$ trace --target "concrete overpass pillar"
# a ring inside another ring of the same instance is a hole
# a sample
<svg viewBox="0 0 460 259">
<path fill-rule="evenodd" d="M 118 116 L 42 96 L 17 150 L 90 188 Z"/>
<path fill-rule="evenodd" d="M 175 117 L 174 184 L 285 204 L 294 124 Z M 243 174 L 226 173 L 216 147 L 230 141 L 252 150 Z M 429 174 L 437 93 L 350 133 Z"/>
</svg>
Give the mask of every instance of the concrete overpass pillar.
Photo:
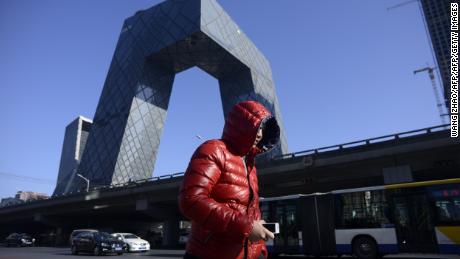
<svg viewBox="0 0 460 259">
<path fill-rule="evenodd" d="M 72 231 L 70 226 L 72 225 L 70 221 L 66 220 L 61 219 L 63 218 L 49 216 L 41 214 L 42 213 L 35 213 L 33 217 L 33 222 L 39 223 L 44 225 L 48 227 L 55 235 L 54 242 L 53 242 L 55 246 L 67 246 L 69 242 L 69 236 L 71 232 Z"/>
<path fill-rule="evenodd" d="M 57 229 L 56 227 L 55 238 L 55 246 L 65 246 L 69 245 L 69 238 L 71 231 L 69 228 L 65 227 L 58 227 Z"/>
<path fill-rule="evenodd" d="M 165 220 L 163 226 L 163 241 L 162 245 L 166 247 L 174 247 L 178 246 L 179 236 L 180 238 L 179 227 L 179 223 L 180 219 L 177 217 L 172 217 L 170 218 Z"/>
</svg>

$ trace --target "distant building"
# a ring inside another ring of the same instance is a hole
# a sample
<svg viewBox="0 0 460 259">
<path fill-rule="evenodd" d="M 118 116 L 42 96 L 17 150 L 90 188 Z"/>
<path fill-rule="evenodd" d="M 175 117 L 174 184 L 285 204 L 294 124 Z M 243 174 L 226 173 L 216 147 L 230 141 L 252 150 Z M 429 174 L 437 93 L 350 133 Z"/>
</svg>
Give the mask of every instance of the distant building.
<svg viewBox="0 0 460 259">
<path fill-rule="evenodd" d="M 49 198 L 49 197 L 47 194 L 34 192 L 28 191 L 22 192 L 24 191 L 18 191 L 16 195 L 15 194 L 15 198 L 24 201 L 39 200 L 43 200 Z"/>
<path fill-rule="evenodd" d="M 420 0 L 424 15 L 424 16 L 429 33 L 437 64 L 440 73 L 443 86 L 443 92 L 446 106 L 450 111 L 450 74 L 451 64 L 450 60 L 451 56 L 450 51 L 450 3 L 456 1 L 450 0 Z"/>
<path fill-rule="evenodd" d="M 0 206 L 1 207 L 9 206 L 19 204 L 30 201 L 48 199 L 49 197 L 47 194 L 34 192 L 28 191 L 18 191 L 15 197 L 9 197 L 1 199 Z"/>
<path fill-rule="evenodd" d="M 0 203 L 0 207 L 4 207 L 18 204 L 25 202 L 23 201 L 13 197 L 8 197 L 6 198 L 2 198 Z"/>
<path fill-rule="evenodd" d="M 80 162 L 88 137 L 91 128 L 92 120 L 80 116 L 70 123 L 66 128 L 62 149 L 59 171 L 57 182 L 53 195 L 59 195 L 68 192 L 69 187 L 76 176 L 76 171 Z"/>
</svg>

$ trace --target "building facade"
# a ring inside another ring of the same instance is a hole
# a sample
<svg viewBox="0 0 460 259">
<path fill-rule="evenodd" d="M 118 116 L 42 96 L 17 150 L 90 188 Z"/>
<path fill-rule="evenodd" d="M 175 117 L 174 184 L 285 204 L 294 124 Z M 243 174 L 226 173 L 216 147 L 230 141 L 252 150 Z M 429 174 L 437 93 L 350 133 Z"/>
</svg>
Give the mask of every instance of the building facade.
<svg viewBox="0 0 460 259">
<path fill-rule="evenodd" d="M 68 192 L 70 187 L 76 176 L 78 166 L 80 162 L 90 132 L 92 121 L 89 119 L 79 116 L 66 127 L 62 149 L 57 183 L 53 194 L 58 195 Z M 81 180 L 83 179 L 76 179 L 76 181 Z"/>
<path fill-rule="evenodd" d="M 49 196 L 48 195 L 44 193 L 40 193 L 28 191 L 18 191 L 14 198 L 24 201 L 41 200 L 49 198 Z"/>
<path fill-rule="evenodd" d="M 50 198 L 47 194 L 28 191 L 18 191 L 14 198 L 12 197 L 2 198 L 0 202 L 0 207 L 4 207 L 9 206 L 21 204 L 29 201 L 42 200 Z"/>
<path fill-rule="evenodd" d="M 422 0 L 420 1 L 431 43 L 434 53 L 443 88 L 444 102 L 447 108 L 450 110 L 450 81 L 451 83 L 450 74 L 451 69 L 450 38 L 450 3 L 455 1 L 449 0 Z"/>
<path fill-rule="evenodd" d="M 223 113 L 225 117 L 233 105 L 241 101 L 254 100 L 261 102 L 277 117 L 281 128 L 281 143 L 265 157 L 279 155 L 287 152 L 287 143 L 269 62 L 215 0 L 169 0 L 146 10 L 140 11 L 125 20 L 96 111 L 86 147 L 78 167 L 78 173 L 89 179 L 92 187 L 123 183 L 151 177 L 153 170 L 166 116 L 175 74 L 195 66 L 201 69 L 218 80 L 220 89 Z M 69 191 L 85 188 L 85 183 L 73 177 Z"/>
</svg>

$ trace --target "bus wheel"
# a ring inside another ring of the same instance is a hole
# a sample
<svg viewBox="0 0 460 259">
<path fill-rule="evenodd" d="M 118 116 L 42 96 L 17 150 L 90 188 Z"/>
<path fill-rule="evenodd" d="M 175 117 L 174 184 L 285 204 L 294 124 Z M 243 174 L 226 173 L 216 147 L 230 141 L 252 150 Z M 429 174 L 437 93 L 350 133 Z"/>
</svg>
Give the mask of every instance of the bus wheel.
<svg viewBox="0 0 460 259">
<path fill-rule="evenodd" d="M 377 246 L 374 240 L 368 237 L 360 237 L 353 241 L 353 252 L 355 256 L 359 259 L 374 259 L 378 258 Z"/>
</svg>

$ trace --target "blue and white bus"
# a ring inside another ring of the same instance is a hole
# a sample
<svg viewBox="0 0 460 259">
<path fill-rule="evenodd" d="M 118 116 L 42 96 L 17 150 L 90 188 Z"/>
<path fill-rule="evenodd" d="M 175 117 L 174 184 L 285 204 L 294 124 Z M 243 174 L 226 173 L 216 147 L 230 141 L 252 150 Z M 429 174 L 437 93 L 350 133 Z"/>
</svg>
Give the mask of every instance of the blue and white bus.
<svg viewBox="0 0 460 259">
<path fill-rule="evenodd" d="M 274 240 L 267 242 L 267 247 L 271 255 L 282 254 L 329 255 L 354 254 L 357 258 L 377 258 L 381 255 L 395 253 L 418 253 L 445 253 L 460 254 L 460 178 L 452 179 L 407 183 L 332 191 L 327 193 L 319 193 L 304 195 L 300 194 L 280 197 L 262 198 L 260 203 L 263 219 L 267 222 L 280 222 L 280 234 L 276 235 Z"/>
</svg>

